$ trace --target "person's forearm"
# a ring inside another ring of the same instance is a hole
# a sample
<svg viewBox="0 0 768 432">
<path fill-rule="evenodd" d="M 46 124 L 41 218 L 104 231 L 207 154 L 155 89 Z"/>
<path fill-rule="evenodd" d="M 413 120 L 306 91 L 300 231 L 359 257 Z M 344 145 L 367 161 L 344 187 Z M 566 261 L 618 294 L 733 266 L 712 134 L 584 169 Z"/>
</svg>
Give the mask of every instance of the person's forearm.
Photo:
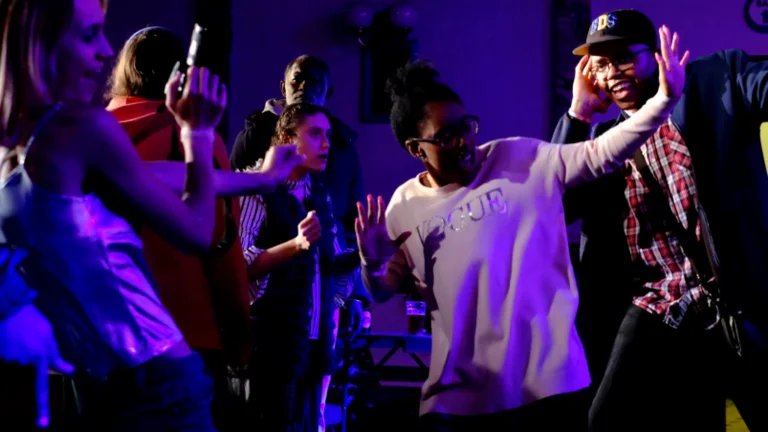
<svg viewBox="0 0 768 432">
<path fill-rule="evenodd" d="M 630 118 L 595 139 L 576 144 L 548 146 L 548 150 L 556 150 L 559 154 L 559 158 L 556 162 L 556 166 L 562 170 L 564 184 L 566 188 L 601 177 L 619 166 L 644 144 L 668 118 L 671 113 L 676 101 L 662 95 L 658 94 L 652 98 L 636 113 Z"/>
<path fill-rule="evenodd" d="M 257 194 L 271 191 L 276 185 L 274 178 L 267 174 L 261 173 L 249 173 L 225 171 L 217 171 L 214 172 L 214 182 L 217 196 L 241 196 Z"/>
<path fill-rule="evenodd" d="M 269 273 L 278 266 L 284 263 L 301 252 L 301 250 L 295 240 L 288 241 L 264 251 L 258 255 L 249 267 L 249 273 L 250 277 L 261 277 Z"/>
<path fill-rule="evenodd" d="M 182 193 L 182 200 L 189 209 L 195 219 L 196 231 L 199 235 L 198 244 L 207 246 L 212 242 L 215 222 L 215 199 L 213 183 L 213 150 L 214 134 L 213 129 L 197 130 L 182 128 L 181 135 L 181 140 L 185 148 L 185 172 Z"/>
<path fill-rule="evenodd" d="M 259 173 L 252 173 L 236 172 L 220 170 L 212 170 L 213 186 L 216 196 L 222 197 L 231 196 L 240 196 L 251 195 L 268 191 L 272 189 L 276 184 L 273 178 L 267 174 Z M 147 163 L 160 180 L 167 184 L 170 188 L 178 193 L 183 193 L 186 167 L 184 163 L 171 161 L 152 161 Z"/>
<path fill-rule="evenodd" d="M 660 126 L 666 122 L 677 101 L 661 94 L 657 94 L 646 102 L 646 104 L 631 117 L 612 129 L 606 132 L 594 140 L 594 147 L 602 151 L 594 151 L 594 156 L 591 160 L 596 166 L 596 170 L 622 164 L 626 159 L 631 158 L 632 154 L 640 148 L 644 142 L 652 136 Z"/>
<path fill-rule="evenodd" d="M 587 140 L 590 138 L 591 128 L 591 124 L 572 117 L 567 114 L 561 117 L 552 135 L 551 142 L 557 144 L 566 144 L 582 142 Z"/>
</svg>

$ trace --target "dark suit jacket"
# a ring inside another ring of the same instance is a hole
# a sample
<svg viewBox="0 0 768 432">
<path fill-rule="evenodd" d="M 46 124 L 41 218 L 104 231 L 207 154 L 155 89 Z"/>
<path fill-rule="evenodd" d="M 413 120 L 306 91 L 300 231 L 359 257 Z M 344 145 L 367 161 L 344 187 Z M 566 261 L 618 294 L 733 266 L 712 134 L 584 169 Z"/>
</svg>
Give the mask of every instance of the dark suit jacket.
<svg viewBox="0 0 768 432">
<path fill-rule="evenodd" d="M 672 120 L 688 146 L 695 170 L 698 197 L 709 219 L 714 242 L 721 262 L 725 294 L 733 306 L 754 317 L 763 330 L 768 330 L 768 321 L 759 310 L 768 304 L 768 179 L 759 136 L 760 125 L 768 120 L 768 57 L 756 57 L 739 50 L 726 50 L 691 62 L 688 66 L 684 94 L 672 115 Z M 625 182 L 621 173 L 612 173 L 592 183 L 582 185 L 566 193 L 564 200 L 568 220 L 582 219 L 579 281 L 584 315 L 591 315 L 589 327 L 594 333 L 615 331 L 617 315 L 623 314 L 632 296 L 638 294 L 623 227 L 627 206 L 624 194 Z M 598 136 L 619 123 L 623 118 L 591 126 L 565 114 L 557 126 L 551 141 L 561 143 L 574 143 Z"/>
</svg>

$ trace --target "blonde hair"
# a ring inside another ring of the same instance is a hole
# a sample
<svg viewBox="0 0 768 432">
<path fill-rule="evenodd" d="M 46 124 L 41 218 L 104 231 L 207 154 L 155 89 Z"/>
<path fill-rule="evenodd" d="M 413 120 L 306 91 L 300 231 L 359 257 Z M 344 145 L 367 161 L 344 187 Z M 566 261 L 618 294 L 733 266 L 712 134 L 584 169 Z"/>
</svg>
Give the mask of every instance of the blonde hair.
<svg viewBox="0 0 768 432">
<path fill-rule="evenodd" d="M 57 42 L 70 24 L 74 8 L 74 0 L 0 0 L 0 20 L 2 20 L 2 33 L 0 37 L 0 144 L 4 143 L 6 139 L 18 132 L 19 122 L 25 112 L 41 105 L 52 104 L 54 100 L 46 84 L 53 71 L 50 59 Z M 106 10 L 107 0 L 100 0 L 102 8 Z"/>
<path fill-rule="evenodd" d="M 138 31 L 130 38 L 126 42 L 118 56 L 118 60 L 112 72 L 108 85 L 107 98 L 137 96 L 152 100 L 165 100 L 164 88 L 176 62 L 185 62 L 185 52 L 182 40 L 170 30 L 162 27 L 148 27 Z"/>
</svg>

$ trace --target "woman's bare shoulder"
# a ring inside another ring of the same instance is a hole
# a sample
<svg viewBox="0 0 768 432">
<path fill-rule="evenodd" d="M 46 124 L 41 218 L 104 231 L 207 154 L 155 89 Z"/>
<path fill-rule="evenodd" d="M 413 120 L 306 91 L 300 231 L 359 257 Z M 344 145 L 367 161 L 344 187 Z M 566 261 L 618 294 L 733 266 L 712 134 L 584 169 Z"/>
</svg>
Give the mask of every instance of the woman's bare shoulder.
<svg viewBox="0 0 768 432">
<path fill-rule="evenodd" d="M 113 141 L 126 135 L 125 131 L 113 115 L 100 107 L 81 105 L 63 105 L 53 118 L 50 127 L 44 127 L 42 133 L 61 142 L 67 142 L 71 146 L 86 148 L 96 145 L 101 145 L 105 142 Z"/>
<path fill-rule="evenodd" d="M 115 117 L 104 109 L 96 106 L 67 104 L 61 107 L 55 117 L 57 126 L 71 128 L 78 131 L 89 131 L 97 133 L 102 132 L 107 132 L 111 129 L 116 128 L 123 130 Z"/>
</svg>

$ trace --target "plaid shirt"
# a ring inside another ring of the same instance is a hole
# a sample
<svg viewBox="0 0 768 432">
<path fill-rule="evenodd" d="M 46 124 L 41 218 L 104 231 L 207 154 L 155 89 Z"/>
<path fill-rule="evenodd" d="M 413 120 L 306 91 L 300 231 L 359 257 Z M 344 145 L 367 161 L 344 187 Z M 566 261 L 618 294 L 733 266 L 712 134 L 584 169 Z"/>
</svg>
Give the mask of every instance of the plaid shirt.
<svg viewBox="0 0 768 432">
<path fill-rule="evenodd" d="M 710 296 L 697 282 L 690 260 L 685 254 L 676 236 L 670 232 L 658 232 L 659 219 L 665 212 L 648 206 L 649 190 L 633 160 L 627 160 L 623 168 L 626 180 L 625 194 L 629 207 L 624 226 L 632 261 L 639 268 L 640 280 L 647 293 L 634 299 L 633 303 L 651 313 L 662 316 L 665 323 L 675 329 L 680 325 L 687 310 L 692 305 L 697 313 L 709 317 L 705 323 L 708 328 L 713 327 L 719 319 L 714 310 Z M 689 223 L 695 223 L 696 238 L 701 241 L 701 228 L 698 218 L 690 222 L 689 215 L 697 215 L 694 210 L 696 197 L 690 153 L 681 136 L 669 119 L 641 148 L 651 172 L 667 196 L 670 207 L 683 228 L 689 230 Z"/>
</svg>

